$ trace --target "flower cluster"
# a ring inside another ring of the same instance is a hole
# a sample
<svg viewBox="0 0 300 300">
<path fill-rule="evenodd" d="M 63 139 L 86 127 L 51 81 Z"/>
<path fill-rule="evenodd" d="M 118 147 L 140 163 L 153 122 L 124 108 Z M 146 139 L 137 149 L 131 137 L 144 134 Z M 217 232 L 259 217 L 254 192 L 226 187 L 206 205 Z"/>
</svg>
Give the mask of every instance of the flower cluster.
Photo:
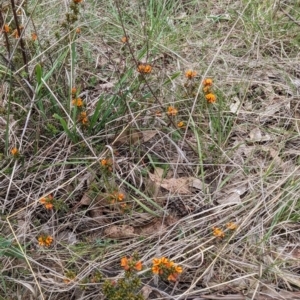
<svg viewBox="0 0 300 300">
<path fill-rule="evenodd" d="M 225 233 L 221 228 L 217 227 L 213 227 L 212 229 L 213 231 L 213 235 L 216 237 L 221 239 L 225 237 Z M 226 224 L 227 229 L 232 230 L 236 230 L 238 226 L 238 225 L 233 222 L 230 222 Z"/>
<path fill-rule="evenodd" d="M 80 123 L 82 123 L 82 125 L 87 126 L 89 122 L 88 118 L 87 113 L 86 111 L 82 111 L 84 112 L 80 112 L 79 119 Z"/>
<path fill-rule="evenodd" d="M 169 106 L 167 110 L 167 115 L 172 116 L 176 116 L 178 112 L 178 111 L 175 107 L 171 106 Z"/>
<path fill-rule="evenodd" d="M 220 238 L 224 238 L 225 236 L 225 234 L 223 230 L 218 227 L 213 227 L 212 229 L 213 231 L 213 235 L 216 237 Z"/>
<path fill-rule="evenodd" d="M 53 240 L 53 237 L 52 237 L 48 235 L 43 235 L 39 237 L 38 238 L 38 244 L 43 247 L 48 247 L 52 244 Z"/>
<path fill-rule="evenodd" d="M 144 74 L 148 74 L 152 72 L 152 66 L 148 64 L 139 64 L 137 70 L 139 73 Z"/>
<path fill-rule="evenodd" d="M 80 98 L 74 98 L 76 99 L 72 99 L 72 104 L 77 107 L 80 108 L 84 107 L 83 106 L 83 100 Z"/>
<path fill-rule="evenodd" d="M 182 273 L 182 267 L 181 267 L 177 265 L 172 261 L 164 257 L 160 257 L 162 258 L 154 258 L 153 260 L 152 271 L 153 273 L 161 276 L 161 277 L 170 281 L 176 281 L 178 277 L 178 275 Z"/>
<path fill-rule="evenodd" d="M 177 123 L 177 127 L 180 128 L 184 128 L 185 127 L 185 123 L 182 121 L 181 121 Z"/>
<path fill-rule="evenodd" d="M 123 201 L 125 199 L 125 195 L 123 193 L 116 191 L 114 192 L 110 195 L 110 197 L 113 203 L 116 201 Z"/>
<path fill-rule="evenodd" d="M 44 197 L 39 200 L 41 204 L 43 204 L 47 210 L 52 210 L 53 208 L 53 201 L 54 199 L 52 195 L 47 195 L 49 196 Z"/>
<path fill-rule="evenodd" d="M 186 78 L 190 80 L 194 78 L 197 74 L 197 72 L 193 70 L 188 70 L 185 72 L 185 76 L 188 77 Z"/>
<path fill-rule="evenodd" d="M 112 170 L 113 163 L 111 159 L 109 158 L 105 158 L 101 160 L 101 166 L 105 169 L 111 172 L 113 169 Z"/>
<path fill-rule="evenodd" d="M 134 271 L 132 270 L 141 271 L 142 269 L 142 262 L 138 260 L 137 259 L 132 257 L 128 258 L 127 257 L 123 257 L 121 260 L 121 268 L 122 266 L 125 271 Z"/>
<path fill-rule="evenodd" d="M 216 96 L 212 91 L 213 80 L 210 78 L 205 78 L 203 82 L 203 91 L 205 95 L 206 100 L 210 103 L 215 103 L 216 101 Z"/>
</svg>

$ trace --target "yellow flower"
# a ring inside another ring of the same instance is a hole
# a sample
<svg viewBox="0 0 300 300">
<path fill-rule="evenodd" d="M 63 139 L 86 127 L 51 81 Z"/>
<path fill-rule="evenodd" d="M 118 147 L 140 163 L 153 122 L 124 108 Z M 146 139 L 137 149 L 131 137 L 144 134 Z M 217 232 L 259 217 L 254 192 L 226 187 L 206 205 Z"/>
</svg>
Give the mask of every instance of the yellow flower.
<svg viewBox="0 0 300 300">
<path fill-rule="evenodd" d="M 152 72 L 152 66 L 148 64 L 139 64 L 138 67 L 138 72 L 142 74 L 148 74 Z"/>
<path fill-rule="evenodd" d="M 194 78 L 197 74 L 197 72 L 192 70 L 188 70 L 185 72 L 185 76 L 189 79 L 190 79 Z"/>
<path fill-rule="evenodd" d="M 221 229 L 217 227 L 213 227 L 212 230 L 213 228 L 213 235 L 219 238 L 224 238 L 225 234 L 224 233 Z"/>
<path fill-rule="evenodd" d="M 238 225 L 233 222 L 230 222 L 226 224 L 226 227 L 231 230 L 233 230 L 237 229 L 238 226 L 236 226 Z"/>
<path fill-rule="evenodd" d="M 83 102 L 81 98 L 75 98 L 77 99 L 73 99 L 72 102 L 73 105 L 78 107 L 82 107 L 83 106 Z"/>
<path fill-rule="evenodd" d="M 175 107 L 171 106 L 169 106 L 167 112 L 168 115 L 173 116 L 177 115 L 178 111 Z"/>
<path fill-rule="evenodd" d="M 210 103 L 215 103 L 216 101 L 216 96 L 212 93 L 208 93 L 210 94 L 205 95 L 206 100 Z"/>
<path fill-rule="evenodd" d="M 213 82 L 214 81 L 210 78 L 207 78 L 203 80 L 203 86 L 207 87 L 208 86 L 212 86 Z"/>
<path fill-rule="evenodd" d="M 17 148 L 15 147 L 11 149 L 11 153 L 14 157 L 18 157 L 19 156 L 19 152 Z"/>
</svg>

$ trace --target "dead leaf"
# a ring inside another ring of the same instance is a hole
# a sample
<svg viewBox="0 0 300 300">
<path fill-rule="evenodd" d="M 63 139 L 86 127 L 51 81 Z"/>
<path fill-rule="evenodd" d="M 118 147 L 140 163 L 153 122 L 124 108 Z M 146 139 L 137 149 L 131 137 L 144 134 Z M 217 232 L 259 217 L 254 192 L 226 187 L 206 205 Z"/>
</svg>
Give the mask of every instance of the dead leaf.
<svg viewBox="0 0 300 300">
<path fill-rule="evenodd" d="M 110 238 L 124 238 L 135 237 L 136 235 L 134 232 L 134 227 L 127 225 L 122 225 L 120 226 L 114 225 L 105 229 L 104 232 L 105 235 Z"/>
<path fill-rule="evenodd" d="M 199 179 L 195 178 L 191 181 L 191 187 L 195 188 L 196 189 L 204 191 L 206 188 L 205 184 Z"/>
<path fill-rule="evenodd" d="M 230 111 L 235 114 L 236 114 L 239 108 L 241 103 L 239 99 L 237 97 L 233 97 L 233 101 L 230 105 Z"/>
<path fill-rule="evenodd" d="M 249 138 L 248 141 L 253 142 L 260 142 L 267 141 L 271 140 L 271 136 L 268 134 L 262 135 L 261 130 L 259 128 L 255 128 L 251 130 L 249 136 L 250 136 L 250 140 Z"/>
<path fill-rule="evenodd" d="M 147 300 L 148 299 L 151 292 L 152 292 L 152 288 L 148 285 L 144 285 L 141 290 L 141 291 L 143 298 L 143 299 Z"/>
<path fill-rule="evenodd" d="M 221 198 L 217 199 L 217 202 L 220 204 L 240 204 L 241 202 L 240 195 L 237 193 L 233 192 L 229 194 L 227 194 Z"/>
<path fill-rule="evenodd" d="M 250 140 L 253 141 L 260 141 L 262 137 L 261 130 L 259 128 L 255 128 L 251 130 L 249 136 L 250 136 Z"/>
<path fill-rule="evenodd" d="M 143 141 L 146 142 L 153 138 L 157 133 L 157 131 L 155 130 L 146 130 L 141 132 L 143 136 Z"/>
<path fill-rule="evenodd" d="M 90 205 L 91 201 L 91 199 L 89 195 L 88 196 L 88 192 L 85 192 L 82 197 L 80 201 L 80 206 L 82 205 L 86 205 L 86 206 Z"/>
</svg>

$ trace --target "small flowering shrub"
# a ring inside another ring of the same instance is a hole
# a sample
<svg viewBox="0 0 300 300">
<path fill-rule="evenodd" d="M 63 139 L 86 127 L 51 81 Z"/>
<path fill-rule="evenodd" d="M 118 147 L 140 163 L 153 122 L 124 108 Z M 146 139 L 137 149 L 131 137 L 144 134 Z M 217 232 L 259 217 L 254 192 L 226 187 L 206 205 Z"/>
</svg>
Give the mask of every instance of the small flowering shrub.
<svg viewBox="0 0 300 300">
<path fill-rule="evenodd" d="M 143 300 L 144 298 L 140 292 L 141 285 L 141 281 L 136 271 L 142 271 L 142 263 L 138 259 L 137 255 L 135 253 L 131 258 L 123 257 L 121 260 L 121 267 L 125 270 L 125 274 L 123 278 L 121 278 L 116 281 L 106 280 L 103 285 L 103 292 L 106 298 L 110 300 L 121 300 L 126 299 L 139 300 Z"/>
</svg>

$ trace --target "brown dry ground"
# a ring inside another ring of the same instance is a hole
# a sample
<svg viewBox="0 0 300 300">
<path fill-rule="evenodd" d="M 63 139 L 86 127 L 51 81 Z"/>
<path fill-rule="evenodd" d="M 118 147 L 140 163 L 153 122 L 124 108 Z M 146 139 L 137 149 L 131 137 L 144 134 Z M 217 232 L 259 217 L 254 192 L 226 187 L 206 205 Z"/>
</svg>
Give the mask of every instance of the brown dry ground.
<svg viewBox="0 0 300 300">
<path fill-rule="evenodd" d="M 23 25 L 28 21 L 24 36 L 29 63 L 29 83 L 25 83 L 22 59 L 18 50 L 13 56 L 14 68 L 10 78 L 5 57 L 0 57 L 0 153 L 0 206 L 1 210 L 0 259 L 1 266 L 0 299 L 104 299 L 101 283 L 92 283 L 88 280 L 98 271 L 106 278 L 116 279 L 123 276 L 120 259 L 137 251 L 145 267 L 140 274 L 143 284 L 149 291 L 148 299 L 268 299 L 300 299 L 300 200 L 299 139 L 300 113 L 299 109 L 300 91 L 300 1 L 277 0 L 141 1 L 110 1 L 87 0 L 80 4 L 80 16 L 74 27 L 82 28 L 79 36 L 60 27 L 69 8 L 68 1 L 29 1 L 20 14 Z M 164 282 L 150 273 L 152 258 L 166 256 L 184 268 L 176 283 Z M 79 95 L 84 101 L 90 118 L 99 110 L 93 129 L 81 127 L 70 103 L 70 87 L 75 86 L 80 90 Z M 202 91 L 203 78 L 213 78 L 216 104 L 207 104 Z M 136 72 L 137 62 L 150 63 L 154 70 L 143 78 Z M 52 235 L 55 242 L 48 248 L 38 246 L 37 237 L 42 234 Z M 55 208 L 49 212 L 39 202 L 40 197 L 54 195 Z M 35 73 L 37 63 L 42 64 L 45 83 L 40 89 Z M 111 203 L 110 194 L 117 190 L 126 195 L 124 200 Z M 178 114 L 170 120 L 165 113 L 169 106 L 177 107 Z M 197 70 L 197 75 L 191 82 L 183 76 L 188 69 Z M 225 238 L 218 238 L 213 235 L 213 226 L 224 230 Z M 100 163 L 103 158 L 111 158 L 111 170 L 105 169 Z M 20 157 L 15 160 L 9 152 L 15 145 L 20 151 Z M 5 24 L 12 20 L 9 10 L 2 10 Z M 69 284 L 63 281 L 71 271 L 77 276 Z M 0 38 L 0 46 L 7 57 L 3 33 Z M 31 42 L 32 31 L 37 31 L 39 42 Z M 230 221 L 239 226 L 233 231 L 225 227 Z M 121 42 L 125 30 L 130 46 Z M 64 119 L 70 131 L 64 129 L 59 117 Z M 175 128 L 179 121 L 185 122 L 185 128 Z M 17 44 L 10 35 L 12 49 Z"/>
</svg>

